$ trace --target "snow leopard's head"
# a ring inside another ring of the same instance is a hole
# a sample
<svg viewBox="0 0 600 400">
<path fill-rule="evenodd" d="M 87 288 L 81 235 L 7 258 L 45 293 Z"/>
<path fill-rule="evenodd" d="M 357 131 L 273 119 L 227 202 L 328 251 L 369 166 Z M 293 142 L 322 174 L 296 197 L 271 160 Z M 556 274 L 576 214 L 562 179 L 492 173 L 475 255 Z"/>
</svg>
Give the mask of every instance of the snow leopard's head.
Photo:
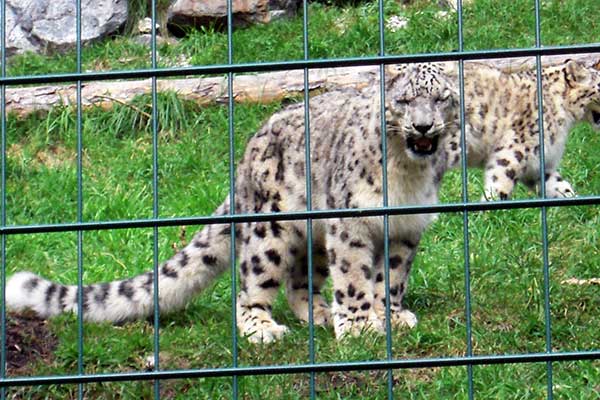
<svg viewBox="0 0 600 400">
<path fill-rule="evenodd" d="M 594 67 L 589 67 L 581 63 L 569 59 L 563 66 L 563 75 L 567 88 L 567 98 L 574 114 L 579 119 L 578 115 L 583 115 L 582 119 L 589 122 L 596 131 L 600 131 L 600 70 L 596 69 L 600 67 L 600 63 Z"/>
<path fill-rule="evenodd" d="M 402 138 L 408 155 L 413 159 L 421 159 L 433 155 L 438 149 L 440 140 L 453 130 L 459 129 L 459 97 L 457 85 L 445 72 L 442 64 L 434 63 L 422 63 L 388 67 L 386 71 L 386 120 L 389 137 L 397 136 Z"/>
</svg>

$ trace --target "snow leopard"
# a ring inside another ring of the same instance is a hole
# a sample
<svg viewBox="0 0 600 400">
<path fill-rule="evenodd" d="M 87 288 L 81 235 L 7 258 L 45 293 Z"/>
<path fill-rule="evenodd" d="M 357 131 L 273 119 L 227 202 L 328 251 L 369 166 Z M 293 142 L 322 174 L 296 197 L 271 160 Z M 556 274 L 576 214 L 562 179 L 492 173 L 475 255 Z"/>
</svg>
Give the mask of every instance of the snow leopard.
<svg viewBox="0 0 600 400">
<path fill-rule="evenodd" d="M 374 80 L 361 89 L 342 88 L 311 97 L 307 105 L 303 102 L 290 105 L 272 115 L 248 142 L 235 176 L 234 209 L 236 214 L 274 214 L 308 210 L 307 185 L 305 106 L 309 109 L 311 210 L 379 208 L 384 205 L 384 167 L 387 172 L 387 204 L 391 206 L 436 204 L 439 185 L 448 163 L 445 142 L 459 127 L 458 86 L 433 62 L 386 69 L 384 84 L 384 121 L 382 125 L 381 82 Z M 312 288 L 314 324 L 333 325 L 336 339 L 371 331 L 381 332 L 386 325 L 385 264 L 389 265 L 389 324 L 415 326 L 417 317 L 402 304 L 412 263 L 422 234 L 434 214 L 389 215 L 388 260 L 384 261 L 384 216 L 312 219 L 312 252 L 314 259 Z M 295 315 L 304 322 L 309 319 L 308 301 L 307 220 L 258 220 L 235 223 L 235 243 L 239 266 L 240 286 L 236 304 L 237 325 L 240 333 L 252 342 L 271 342 L 282 337 L 289 329 L 273 319 L 272 307 L 281 285 L 285 286 L 288 302 Z M 158 267 L 158 298 L 161 313 L 182 309 L 193 296 L 230 267 L 231 224 L 210 224 L 198 231 L 188 245 Z M 132 278 L 83 286 L 83 316 L 85 320 L 119 322 L 151 316 L 154 308 L 153 291 L 155 273 L 147 272 Z M 31 309 L 44 318 L 64 312 L 77 312 L 78 287 L 51 282 L 29 272 L 18 272 L 9 279 L 6 290 L 6 303 L 9 310 Z M 213 214 L 219 216 L 229 215 L 232 206 L 229 195 Z M 332 282 L 332 305 L 327 304 L 322 285 L 330 275 Z M 387 158 L 382 151 L 385 138 Z"/>
<path fill-rule="evenodd" d="M 520 181 L 532 189 L 540 188 L 540 157 L 538 111 L 537 76 L 535 69 L 513 72 L 503 72 L 496 68 L 477 63 L 465 64 L 465 130 L 468 166 L 485 167 L 485 186 L 482 200 L 509 199 L 516 183 Z M 600 131 L 600 71 L 573 60 L 567 60 L 564 64 L 542 67 L 542 80 L 545 166 L 544 175 L 545 195 L 549 198 L 571 197 L 577 195 L 570 183 L 562 178 L 557 169 L 563 155 L 569 132 L 577 122 L 588 121 L 595 131 Z M 460 166 L 460 132 L 455 132 L 452 139 L 446 142 L 450 168 Z"/>
</svg>

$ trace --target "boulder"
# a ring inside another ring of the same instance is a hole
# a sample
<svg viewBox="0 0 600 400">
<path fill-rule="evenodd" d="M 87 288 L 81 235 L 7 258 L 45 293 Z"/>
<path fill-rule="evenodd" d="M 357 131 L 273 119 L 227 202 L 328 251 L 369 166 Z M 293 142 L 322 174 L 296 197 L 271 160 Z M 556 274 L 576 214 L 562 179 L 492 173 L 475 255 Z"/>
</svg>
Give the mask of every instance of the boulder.
<svg viewBox="0 0 600 400">
<path fill-rule="evenodd" d="M 6 51 L 8 56 L 29 51 L 40 52 L 44 53 L 71 49 L 76 46 L 76 14 L 75 1 L 71 0 L 6 0 L 7 13 L 6 17 L 7 23 Z M 81 28 L 81 38 L 83 43 L 102 38 L 120 29 L 127 20 L 127 0 L 81 0 L 82 17 Z"/>
<path fill-rule="evenodd" d="M 176 35 L 185 32 L 186 27 L 216 26 L 218 28 L 225 28 L 227 21 L 227 0 L 175 0 L 168 9 L 168 26 Z M 301 3 L 301 0 L 232 0 L 233 15 L 233 25 L 239 27 L 259 23 L 267 23 L 276 18 L 295 15 Z"/>
</svg>

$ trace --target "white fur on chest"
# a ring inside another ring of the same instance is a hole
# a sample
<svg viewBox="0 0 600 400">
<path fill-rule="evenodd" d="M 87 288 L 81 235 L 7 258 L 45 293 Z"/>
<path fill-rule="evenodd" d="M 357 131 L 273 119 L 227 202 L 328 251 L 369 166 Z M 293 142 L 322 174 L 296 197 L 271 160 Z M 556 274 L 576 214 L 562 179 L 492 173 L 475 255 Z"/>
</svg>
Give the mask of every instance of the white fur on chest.
<svg viewBox="0 0 600 400">
<path fill-rule="evenodd" d="M 434 186 L 434 168 L 430 165 L 425 165 L 423 171 L 418 164 L 399 168 L 388 168 L 388 202 L 389 206 L 418 205 L 431 205 L 438 203 L 437 190 Z M 416 235 L 420 235 L 425 229 L 435 218 L 437 214 L 407 214 L 390 217 L 389 222 L 390 237 L 400 237 Z"/>
</svg>

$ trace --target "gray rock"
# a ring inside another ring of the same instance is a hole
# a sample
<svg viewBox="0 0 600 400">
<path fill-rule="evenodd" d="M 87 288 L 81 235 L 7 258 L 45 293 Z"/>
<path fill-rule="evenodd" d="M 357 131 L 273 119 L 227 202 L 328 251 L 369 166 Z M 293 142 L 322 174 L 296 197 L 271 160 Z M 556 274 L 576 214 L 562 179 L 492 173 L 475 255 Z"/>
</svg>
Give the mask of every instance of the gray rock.
<svg viewBox="0 0 600 400">
<path fill-rule="evenodd" d="M 7 56 L 28 51 L 43 52 L 62 51 L 76 47 L 76 14 L 75 1 L 71 0 L 6 0 L 7 14 Z M 81 30 L 82 44 L 94 40 L 99 39 L 118 30 L 127 21 L 127 0 L 81 0 L 82 15 Z"/>
<path fill-rule="evenodd" d="M 227 17 L 227 0 L 175 0 L 168 9 L 168 27 L 176 34 L 183 32 L 188 27 L 196 27 L 214 25 L 218 28 L 226 27 Z M 295 15 L 301 3 L 301 0 L 232 0 L 233 12 L 233 23 L 236 27 L 259 23 L 267 23 L 276 18 Z"/>
</svg>

